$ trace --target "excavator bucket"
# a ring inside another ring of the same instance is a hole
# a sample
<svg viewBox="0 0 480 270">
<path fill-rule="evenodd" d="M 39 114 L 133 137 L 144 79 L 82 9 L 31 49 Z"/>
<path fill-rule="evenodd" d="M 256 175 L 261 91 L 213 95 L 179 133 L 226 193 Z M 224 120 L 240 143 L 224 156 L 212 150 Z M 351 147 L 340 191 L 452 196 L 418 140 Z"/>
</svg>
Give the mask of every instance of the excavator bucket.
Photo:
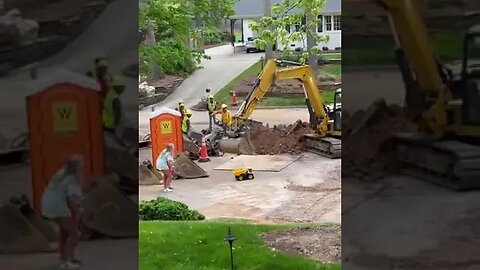
<svg viewBox="0 0 480 270">
<path fill-rule="evenodd" d="M 45 252 L 51 252 L 56 250 L 55 245 L 40 231 L 42 230 L 38 228 L 30 221 L 29 217 L 24 216 L 18 207 L 10 204 L 7 204 L 0 207 L 0 253 L 22 253 Z"/>
<path fill-rule="evenodd" d="M 83 202 L 84 212 L 82 216 L 82 224 L 91 230 L 110 237 L 138 237 L 138 206 L 118 189 L 107 181 L 98 181 L 96 186 L 90 190 Z"/>
<path fill-rule="evenodd" d="M 246 134 L 242 137 L 238 138 L 234 138 L 222 139 L 219 142 L 220 149 L 225 153 L 238 154 L 251 155 L 255 154 L 255 150 L 254 146 L 250 143 L 249 136 L 248 132 L 247 134 Z"/>
<path fill-rule="evenodd" d="M 106 148 L 106 166 L 108 171 L 114 172 L 119 175 L 125 177 L 123 178 L 129 179 L 136 182 L 138 178 L 138 170 L 137 166 L 138 162 L 138 158 L 133 155 L 128 153 L 123 150 L 116 149 L 112 148 Z M 137 183 L 134 184 L 137 185 Z"/>
<path fill-rule="evenodd" d="M 153 168 L 149 160 L 146 161 L 142 162 L 143 163 L 139 165 L 139 184 L 142 185 L 158 185 L 163 184 L 163 178 L 162 174 Z"/>
<path fill-rule="evenodd" d="M 174 174 L 182 178 L 190 179 L 208 177 L 208 173 L 199 166 L 189 158 L 189 157 L 182 153 L 177 158 L 174 162 Z"/>
<path fill-rule="evenodd" d="M 197 155 L 197 157 L 200 153 L 200 149 L 196 144 L 191 141 L 187 140 L 184 140 L 183 142 L 184 150 L 188 151 L 189 153 L 193 155 Z"/>
</svg>

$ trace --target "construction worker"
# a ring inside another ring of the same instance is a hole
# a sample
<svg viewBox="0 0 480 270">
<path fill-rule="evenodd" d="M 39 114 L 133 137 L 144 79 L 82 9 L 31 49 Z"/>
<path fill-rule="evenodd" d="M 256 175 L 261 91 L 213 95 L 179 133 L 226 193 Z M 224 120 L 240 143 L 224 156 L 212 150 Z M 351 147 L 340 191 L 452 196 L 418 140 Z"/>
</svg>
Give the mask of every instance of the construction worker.
<svg viewBox="0 0 480 270">
<path fill-rule="evenodd" d="M 181 114 L 181 118 L 183 121 L 185 114 L 186 108 L 183 102 L 184 101 L 180 101 L 178 104 L 178 108 L 176 110 L 180 112 Z"/>
<path fill-rule="evenodd" d="M 209 134 L 212 130 L 212 122 L 215 121 L 215 116 L 213 113 L 216 111 L 217 103 L 212 95 L 209 95 L 207 99 L 206 105 L 209 116 L 209 125 L 208 132 Z"/>
<path fill-rule="evenodd" d="M 186 137 L 190 139 L 190 135 L 191 125 L 191 118 L 192 114 L 190 110 L 186 110 L 188 111 L 185 111 L 185 115 L 183 119 L 182 120 L 182 132 Z"/>
<path fill-rule="evenodd" d="M 222 104 L 220 110 L 214 112 L 213 115 L 221 114 L 221 123 L 225 131 L 230 127 L 232 120 L 231 113 L 228 109 L 228 107 L 226 104 Z"/>
<path fill-rule="evenodd" d="M 112 86 L 110 90 L 107 94 L 104 101 L 103 112 L 102 116 L 103 120 L 104 127 L 107 131 L 114 132 L 119 123 L 121 118 L 122 112 L 120 97 L 125 90 L 125 86 L 119 77 L 117 77 L 112 80 Z"/>
<path fill-rule="evenodd" d="M 101 88 L 101 94 L 102 98 L 106 98 L 106 96 L 108 93 L 111 87 L 111 83 L 113 79 L 113 76 L 109 73 L 107 61 L 102 57 L 100 58 L 95 59 L 95 76 Z"/>
</svg>

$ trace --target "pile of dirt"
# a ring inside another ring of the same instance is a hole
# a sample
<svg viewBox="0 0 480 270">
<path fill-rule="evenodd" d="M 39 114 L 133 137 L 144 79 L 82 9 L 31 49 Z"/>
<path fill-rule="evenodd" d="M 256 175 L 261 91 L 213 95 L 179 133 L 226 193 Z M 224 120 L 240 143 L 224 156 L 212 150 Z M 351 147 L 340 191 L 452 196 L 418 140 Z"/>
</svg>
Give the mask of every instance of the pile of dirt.
<svg viewBox="0 0 480 270">
<path fill-rule="evenodd" d="M 387 105 L 382 98 L 373 103 L 367 110 L 358 112 L 351 116 L 346 114 L 343 117 L 343 123 L 342 127 L 343 131 L 342 145 L 343 151 L 342 161 L 344 165 L 342 174 L 345 176 L 353 176 L 357 178 L 373 180 L 385 177 L 385 172 L 395 172 L 398 168 L 393 149 L 390 143 L 395 133 L 412 131 L 416 131 L 416 126 L 407 119 L 401 107 L 394 105 Z"/>
<path fill-rule="evenodd" d="M 341 230 L 339 226 L 326 226 L 324 227 L 312 227 L 296 228 L 265 233 L 261 235 L 262 239 L 267 243 L 270 248 L 277 250 L 293 255 L 297 255 L 304 256 L 327 263 L 339 263 L 341 260 Z"/>
<path fill-rule="evenodd" d="M 256 154 L 263 155 L 272 155 L 284 153 L 297 154 L 303 152 L 303 145 L 300 140 L 306 134 L 311 134 L 315 132 L 310 128 L 308 123 L 297 120 L 294 124 L 288 125 L 277 125 L 271 128 L 267 125 L 254 125 L 246 132 L 249 140 L 253 147 Z"/>
</svg>

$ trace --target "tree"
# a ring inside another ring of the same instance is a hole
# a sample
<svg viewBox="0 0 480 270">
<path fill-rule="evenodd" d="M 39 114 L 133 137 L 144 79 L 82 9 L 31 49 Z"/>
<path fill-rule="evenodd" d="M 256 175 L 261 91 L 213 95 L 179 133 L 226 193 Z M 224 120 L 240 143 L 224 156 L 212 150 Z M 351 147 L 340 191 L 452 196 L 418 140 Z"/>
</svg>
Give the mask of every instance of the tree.
<svg viewBox="0 0 480 270">
<path fill-rule="evenodd" d="M 200 62 L 201 59 L 208 57 L 204 54 L 203 49 L 198 50 L 190 46 L 190 40 L 199 41 L 202 39 L 202 33 L 205 28 L 218 26 L 224 18 L 233 14 L 233 5 L 236 0 L 144 0 L 141 4 L 141 9 L 139 19 L 140 28 L 147 29 L 150 25 L 153 30 L 157 44 L 156 46 L 150 47 L 143 44 L 140 47 L 141 65 L 148 66 L 151 61 L 155 61 L 165 73 L 172 73 L 176 74 L 187 73 L 191 73 Z"/>
<path fill-rule="evenodd" d="M 284 0 L 280 3 L 272 6 L 272 16 L 266 16 L 256 22 L 250 24 L 251 29 L 260 34 L 258 39 L 255 39 L 258 47 L 265 48 L 267 44 L 272 44 L 279 43 L 286 47 L 293 42 L 307 41 L 307 52 L 302 53 L 300 61 L 304 63 L 310 58 L 310 64 L 315 66 L 311 67 L 316 71 L 316 60 L 319 50 L 316 44 L 328 42 L 328 36 L 318 34 L 315 30 L 317 26 L 319 16 L 324 7 L 326 0 Z M 288 50 L 284 50 L 285 56 L 293 53 Z"/>
</svg>

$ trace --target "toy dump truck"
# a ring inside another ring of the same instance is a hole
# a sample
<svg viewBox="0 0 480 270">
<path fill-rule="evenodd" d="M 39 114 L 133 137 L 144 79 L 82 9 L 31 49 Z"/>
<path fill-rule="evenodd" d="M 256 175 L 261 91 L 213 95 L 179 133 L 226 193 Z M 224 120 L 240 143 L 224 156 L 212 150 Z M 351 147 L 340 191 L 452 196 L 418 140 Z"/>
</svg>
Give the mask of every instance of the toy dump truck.
<svg viewBox="0 0 480 270">
<path fill-rule="evenodd" d="M 254 178 L 253 170 L 250 168 L 247 169 L 243 168 L 236 168 L 238 169 L 234 169 L 232 172 L 234 175 L 236 180 L 238 181 L 249 180 L 253 180 Z"/>
</svg>

